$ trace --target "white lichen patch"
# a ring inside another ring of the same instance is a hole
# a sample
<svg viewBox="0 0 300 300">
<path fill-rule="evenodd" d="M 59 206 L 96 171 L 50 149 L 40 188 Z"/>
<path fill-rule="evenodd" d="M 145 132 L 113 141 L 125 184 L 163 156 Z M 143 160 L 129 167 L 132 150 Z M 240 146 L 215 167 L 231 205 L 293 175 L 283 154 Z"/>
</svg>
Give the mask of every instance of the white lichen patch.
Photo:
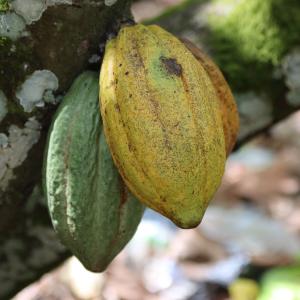
<svg viewBox="0 0 300 300">
<path fill-rule="evenodd" d="M 272 120 L 272 106 L 270 102 L 265 97 L 258 95 L 253 92 L 246 92 L 248 93 L 236 94 L 235 93 L 235 97 L 238 105 L 238 109 L 240 117 L 240 124 L 239 139 L 243 138 L 248 135 L 270 124 Z"/>
<path fill-rule="evenodd" d="M 7 99 L 4 93 L 0 89 L 0 124 L 2 120 L 3 120 L 7 113 Z"/>
<path fill-rule="evenodd" d="M 38 70 L 28 77 L 22 85 L 17 91 L 16 96 L 19 100 L 21 104 L 26 112 L 31 112 L 34 107 L 43 107 L 45 102 L 55 103 L 55 98 L 53 95 L 53 91 L 57 90 L 58 86 L 58 80 L 55 74 L 48 70 Z"/>
<path fill-rule="evenodd" d="M 21 0 L 13 0 L 10 5 L 14 10 L 17 14 L 23 17 L 27 24 L 30 24 L 35 21 L 39 20 L 43 13 L 46 9 L 47 7 L 45 1 L 41 0 L 25 0 L 27 1 Z"/>
<path fill-rule="evenodd" d="M 29 35 L 28 34 L 25 29 L 26 25 L 24 19 L 15 13 L 11 12 L 9 12 L 5 14 L 0 14 L 0 36 L 9 38 L 14 41 L 23 36 Z"/>
<path fill-rule="evenodd" d="M 289 90 L 287 97 L 287 100 L 291 105 L 296 106 L 300 105 L 300 48 L 296 48 L 298 49 L 295 49 L 284 58 L 282 64 L 282 71 L 285 77 L 285 82 Z"/>
<path fill-rule="evenodd" d="M 46 0 L 47 6 L 62 5 L 72 5 L 73 1 L 71 0 Z"/>
<path fill-rule="evenodd" d="M 112 6 L 119 0 L 105 0 L 105 2 L 104 2 L 106 6 Z"/>
<path fill-rule="evenodd" d="M 44 222 L 43 218 L 33 218 L 31 214 L 34 211 L 38 211 L 39 202 L 43 201 L 43 194 L 41 186 L 37 186 L 32 194 L 26 202 L 26 206 L 29 200 L 32 206 L 31 206 L 30 210 L 26 209 L 25 212 L 26 213 L 25 220 L 21 220 L 18 229 L 17 234 L 13 234 L 7 239 L 2 241 L 0 249 L 1 264 L 0 273 L 0 280 L 1 284 L 0 293 L 0 299 L 8 299 L 8 295 L 10 295 L 16 291 L 16 287 L 25 282 L 32 281 L 36 278 L 37 274 L 42 270 L 60 261 L 62 256 L 66 251 L 65 247 L 59 242 L 53 229 L 45 224 L 39 224 Z M 36 121 L 32 119 L 28 121 L 29 126 L 37 127 Z M 20 229 L 23 231 L 20 234 Z"/>
<path fill-rule="evenodd" d="M 72 0 L 25 0 L 27 1 L 21 0 L 15 0 L 11 1 L 10 6 L 15 12 L 25 20 L 26 24 L 31 24 L 34 22 L 39 20 L 42 16 L 44 12 L 47 8 L 49 6 L 59 5 L 63 4 L 68 5 L 72 4 Z"/>
<path fill-rule="evenodd" d="M 21 165 L 26 158 L 29 151 L 32 147 L 39 140 L 41 127 L 39 122 L 33 117 L 28 120 L 25 124 L 24 128 L 20 128 L 15 125 L 10 125 L 8 132 L 8 136 L 6 136 L 6 147 L 0 147 L 0 190 L 4 191 L 7 187 L 9 182 L 14 178 L 14 174 L 13 169 Z M 4 135 L 2 134 L 2 135 L 4 139 Z"/>
<path fill-rule="evenodd" d="M 8 138 L 6 134 L 2 133 L 0 133 L 0 148 L 6 148 L 8 145 Z"/>
</svg>

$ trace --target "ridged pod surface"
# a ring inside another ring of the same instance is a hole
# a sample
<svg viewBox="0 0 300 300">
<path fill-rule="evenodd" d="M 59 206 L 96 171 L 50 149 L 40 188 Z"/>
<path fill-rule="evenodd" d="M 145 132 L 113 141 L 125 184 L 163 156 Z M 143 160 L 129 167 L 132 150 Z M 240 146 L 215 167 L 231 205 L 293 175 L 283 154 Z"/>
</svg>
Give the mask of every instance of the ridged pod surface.
<svg viewBox="0 0 300 300">
<path fill-rule="evenodd" d="M 53 225 L 62 243 L 74 253 L 87 269 L 97 272 L 103 271 L 112 260 L 122 249 L 134 234 L 143 214 L 144 206 L 129 193 L 117 171 L 112 159 L 103 133 L 98 98 L 98 76 L 91 72 L 85 72 L 77 78 L 59 106 L 49 131 L 47 150 L 45 154 L 44 171 L 44 186 Z"/>
<path fill-rule="evenodd" d="M 225 137 L 226 151 L 227 155 L 229 155 L 233 148 L 235 144 L 238 135 L 239 127 L 239 117 L 237 108 L 236 103 L 233 96 L 229 86 L 226 81 L 222 73 L 216 64 L 203 51 L 190 41 L 181 37 L 181 40 L 185 45 L 192 53 L 205 69 L 211 80 L 218 95 L 221 107 L 224 133 Z"/>
<path fill-rule="evenodd" d="M 222 118 L 216 93 L 207 73 L 192 54 L 176 37 L 157 26 L 134 25 L 122 28 L 117 37 L 107 43 L 100 75 L 100 92 L 101 110 L 106 138 L 114 160 L 127 186 L 137 198 L 151 208 L 166 216 L 181 228 L 190 228 L 197 226 L 201 220 L 209 202 L 219 185 L 223 174 L 226 157 Z"/>
</svg>

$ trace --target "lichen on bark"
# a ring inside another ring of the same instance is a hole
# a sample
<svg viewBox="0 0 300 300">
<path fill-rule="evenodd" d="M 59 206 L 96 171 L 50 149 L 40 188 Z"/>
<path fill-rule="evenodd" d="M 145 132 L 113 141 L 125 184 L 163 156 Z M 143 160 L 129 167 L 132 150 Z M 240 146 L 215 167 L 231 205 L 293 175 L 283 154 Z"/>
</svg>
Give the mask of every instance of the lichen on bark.
<svg viewBox="0 0 300 300">
<path fill-rule="evenodd" d="M 121 20 L 129 15 L 130 0 L 118 1 L 113 6 L 106 6 L 103 1 L 76 0 L 72 1 L 47 1 L 48 5 L 38 20 L 30 22 L 17 13 L 6 1 L 0 0 L 0 19 L 9 14 L 20 20 L 24 20 L 24 34 L 15 34 L 13 38 L 6 32 L 11 28 L 6 25 L 0 29 L 6 31 L 0 38 L 0 79 L 1 101 L 0 146 L 0 165 L 4 164 L 5 168 L 1 168 L 0 202 L 0 242 L 2 246 L 0 252 L 1 269 L 0 276 L 0 299 L 8 299 L 21 288 L 34 280 L 60 262 L 66 257 L 67 253 L 59 244 L 50 222 L 46 206 L 41 204 L 43 200 L 32 202 L 32 195 L 34 187 L 38 185 L 41 179 L 43 156 L 47 132 L 51 119 L 56 107 L 54 103 L 47 103 L 42 107 L 33 107 L 32 112 L 26 112 L 18 100 L 18 90 L 24 96 L 32 98 L 29 89 L 21 90 L 30 83 L 38 83 L 31 76 L 44 70 L 43 74 L 53 74 L 50 85 L 49 80 L 43 81 L 45 89 L 34 94 L 37 101 L 41 93 L 51 102 L 65 93 L 75 77 L 82 71 L 86 69 L 99 70 L 100 62 L 89 63 L 89 59 L 93 54 L 101 57 L 102 53 L 100 47 L 106 41 L 108 33 L 117 29 Z M 57 77 L 59 84 L 58 90 L 54 91 L 57 86 L 52 78 Z M 54 93 L 53 98 L 49 92 L 49 87 Z M 42 199 L 42 195 L 33 198 Z"/>
</svg>

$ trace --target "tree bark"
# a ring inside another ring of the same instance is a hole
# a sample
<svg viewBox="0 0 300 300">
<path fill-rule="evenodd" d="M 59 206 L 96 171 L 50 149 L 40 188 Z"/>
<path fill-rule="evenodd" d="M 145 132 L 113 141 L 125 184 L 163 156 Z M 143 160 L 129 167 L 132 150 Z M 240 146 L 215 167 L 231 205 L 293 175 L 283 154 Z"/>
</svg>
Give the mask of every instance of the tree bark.
<svg viewBox="0 0 300 300">
<path fill-rule="evenodd" d="M 70 254 L 58 241 L 52 228 L 41 186 L 43 154 L 49 125 L 57 103 L 78 74 L 85 69 L 99 70 L 102 50 L 107 36 L 117 30 L 122 19 L 130 17 L 130 1 L 93 1 L 85 0 L 63 1 L 49 1 L 15 0 L 11 2 L 0 1 L 0 171 L 0 299 L 8 299 L 19 290 L 55 266 Z"/>
<path fill-rule="evenodd" d="M 43 155 L 48 127 L 57 104 L 76 76 L 85 69 L 99 70 L 103 47 L 108 35 L 117 31 L 121 20 L 130 17 L 129 7 L 131 1 L 53 0 L 42 1 L 22 0 L 7 1 L 1 0 L 0 5 L 0 242 L 0 299 L 8 299 L 19 290 L 61 262 L 69 253 L 58 241 L 52 229 L 41 187 L 41 177 Z M 300 105 L 300 37 L 300 5 L 297 0 L 267 0 L 219 1 L 189 0 L 152 21 L 179 36 L 183 36 L 190 39 L 207 51 L 220 66 L 233 89 L 240 113 L 241 125 L 238 146 L 257 134 L 265 130 L 298 109 Z"/>
</svg>

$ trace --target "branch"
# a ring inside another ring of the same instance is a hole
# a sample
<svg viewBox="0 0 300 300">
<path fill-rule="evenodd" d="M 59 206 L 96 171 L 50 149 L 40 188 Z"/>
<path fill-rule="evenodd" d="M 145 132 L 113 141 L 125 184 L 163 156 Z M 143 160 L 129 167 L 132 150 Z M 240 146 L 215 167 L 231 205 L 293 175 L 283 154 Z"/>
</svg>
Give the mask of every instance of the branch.
<svg viewBox="0 0 300 300">
<path fill-rule="evenodd" d="M 239 110 L 241 125 L 237 148 L 250 139 L 268 129 L 300 108 L 300 40 L 298 32 L 300 31 L 300 7 L 296 0 L 283 1 L 267 0 L 266 1 L 254 0 L 249 1 L 243 0 L 236 5 L 237 1 L 221 1 L 189 0 L 171 9 L 155 19 L 147 21 L 146 23 L 156 23 L 178 36 L 186 37 L 208 52 L 220 67 L 232 88 Z"/>
</svg>

